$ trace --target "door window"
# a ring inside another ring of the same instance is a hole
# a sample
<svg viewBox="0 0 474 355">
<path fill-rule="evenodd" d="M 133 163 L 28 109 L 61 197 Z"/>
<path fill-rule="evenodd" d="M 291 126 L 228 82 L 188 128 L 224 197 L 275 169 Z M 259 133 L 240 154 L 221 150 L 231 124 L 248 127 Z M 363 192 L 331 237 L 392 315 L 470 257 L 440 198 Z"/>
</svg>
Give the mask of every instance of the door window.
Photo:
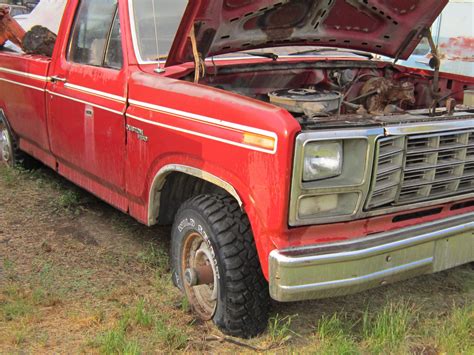
<svg viewBox="0 0 474 355">
<path fill-rule="evenodd" d="M 115 68 L 122 66 L 122 49 L 120 35 L 120 22 L 118 16 L 118 11 L 117 0 L 82 0 L 79 6 L 70 40 L 67 58 L 71 61 L 77 63 L 95 66 L 105 66 Z"/>
</svg>

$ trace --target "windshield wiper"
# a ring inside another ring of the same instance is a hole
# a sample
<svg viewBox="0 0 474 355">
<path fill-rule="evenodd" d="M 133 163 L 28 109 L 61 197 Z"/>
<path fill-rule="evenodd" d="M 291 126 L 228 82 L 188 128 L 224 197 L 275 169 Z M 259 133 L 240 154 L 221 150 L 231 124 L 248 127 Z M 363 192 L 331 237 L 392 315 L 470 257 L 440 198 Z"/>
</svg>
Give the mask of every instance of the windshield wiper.
<svg viewBox="0 0 474 355">
<path fill-rule="evenodd" d="M 271 52 L 241 52 L 243 53 L 251 56 L 255 56 L 269 58 L 273 60 L 274 61 L 275 61 L 280 57 L 276 54 Z"/>
<path fill-rule="evenodd" d="M 315 53 L 334 52 L 349 53 L 368 58 L 368 59 L 372 59 L 375 57 L 371 54 L 366 52 L 353 50 L 349 50 L 337 48 L 327 47 L 323 47 L 325 48 L 318 48 L 295 52 L 288 55 L 293 56 L 308 54 Z"/>
</svg>

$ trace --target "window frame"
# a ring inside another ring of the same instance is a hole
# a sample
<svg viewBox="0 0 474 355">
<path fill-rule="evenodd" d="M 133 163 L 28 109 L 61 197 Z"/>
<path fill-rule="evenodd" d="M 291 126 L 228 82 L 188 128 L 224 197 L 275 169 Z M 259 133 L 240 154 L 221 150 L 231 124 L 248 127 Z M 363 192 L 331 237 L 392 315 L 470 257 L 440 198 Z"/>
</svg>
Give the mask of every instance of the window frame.
<svg viewBox="0 0 474 355">
<path fill-rule="evenodd" d="M 78 19 L 80 7 L 84 3 L 83 0 L 79 0 L 73 22 L 71 27 L 72 29 L 69 34 L 68 43 L 65 59 L 68 63 L 79 65 L 83 65 L 98 68 L 110 69 L 119 71 L 123 69 L 125 61 L 123 48 L 124 48 L 122 35 L 120 39 L 122 46 L 122 68 L 116 68 L 105 65 L 105 59 L 109 49 L 111 36 L 115 22 L 120 13 L 119 12 L 119 1 L 117 0 L 110 25 L 107 31 L 107 34 L 105 38 L 106 42 L 102 56 L 101 63 L 100 65 L 96 65 L 88 63 L 83 63 L 72 60 L 71 54 L 74 38 L 76 34 L 76 27 Z M 122 24 L 120 22 L 120 27 Z"/>
<path fill-rule="evenodd" d="M 123 47 L 124 49 L 123 43 L 122 36 L 120 36 L 121 48 L 122 63 L 120 68 L 118 68 L 106 65 L 106 61 L 108 53 L 109 53 L 111 40 L 114 27 L 117 20 L 119 20 L 120 22 L 119 21 L 120 35 L 122 32 L 122 20 L 121 22 L 120 19 L 119 7 L 119 3 L 117 0 L 117 5 L 109 31 L 107 38 L 107 43 L 104 52 L 102 62 L 102 67 L 109 69 L 120 70 L 122 70 L 124 66 L 124 54 Z"/>
<path fill-rule="evenodd" d="M 136 32 L 136 28 L 135 15 L 133 5 L 133 0 L 129 0 L 128 3 L 128 7 L 130 19 L 130 28 L 133 46 L 135 56 L 138 63 L 139 64 L 159 64 L 164 63 L 167 61 L 165 60 L 158 60 L 152 61 L 148 60 L 144 60 L 141 56 L 140 50 L 138 46 L 138 37 Z"/>
</svg>

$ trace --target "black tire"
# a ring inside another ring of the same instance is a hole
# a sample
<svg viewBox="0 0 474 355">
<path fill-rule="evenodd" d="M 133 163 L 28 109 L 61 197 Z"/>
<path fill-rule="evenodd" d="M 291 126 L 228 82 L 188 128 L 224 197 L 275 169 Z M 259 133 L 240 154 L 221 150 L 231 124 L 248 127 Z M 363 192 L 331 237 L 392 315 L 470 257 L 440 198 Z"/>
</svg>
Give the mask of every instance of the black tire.
<svg viewBox="0 0 474 355">
<path fill-rule="evenodd" d="M 19 147 L 17 138 L 13 132 L 7 120 L 3 116 L 0 111 L 0 163 L 5 164 L 10 167 L 20 166 L 26 169 L 36 169 L 40 167 L 41 163 L 20 150 Z M 3 150 L 5 142 L 5 139 L 8 140 L 9 145 L 8 152 L 8 159 L 5 159 Z"/>
<path fill-rule="evenodd" d="M 265 330 L 267 326 L 270 307 L 270 298 L 268 290 L 268 285 L 262 273 L 249 221 L 246 215 L 241 210 L 238 204 L 232 197 L 217 195 L 200 195 L 185 202 L 178 210 L 172 230 L 171 255 L 171 263 L 174 283 L 188 296 L 184 282 L 183 258 L 185 254 L 185 240 L 192 234 L 198 233 L 209 246 L 214 258 L 213 262 L 216 268 L 218 276 L 214 280 L 218 283 L 216 307 L 211 319 L 223 333 L 237 337 L 248 338 L 256 336 Z M 190 301 L 192 309 L 195 306 Z"/>
</svg>

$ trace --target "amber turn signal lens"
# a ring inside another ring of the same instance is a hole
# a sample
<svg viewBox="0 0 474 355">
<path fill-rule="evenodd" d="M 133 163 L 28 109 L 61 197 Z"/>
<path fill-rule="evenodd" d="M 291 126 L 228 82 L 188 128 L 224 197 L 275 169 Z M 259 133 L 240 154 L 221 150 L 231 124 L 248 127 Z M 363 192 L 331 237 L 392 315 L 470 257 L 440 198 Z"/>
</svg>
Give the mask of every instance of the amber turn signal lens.
<svg viewBox="0 0 474 355">
<path fill-rule="evenodd" d="M 276 141 L 275 138 L 274 138 L 253 133 L 246 132 L 244 133 L 243 134 L 243 143 L 269 150 L 274 150 Z"/>
</svg>

